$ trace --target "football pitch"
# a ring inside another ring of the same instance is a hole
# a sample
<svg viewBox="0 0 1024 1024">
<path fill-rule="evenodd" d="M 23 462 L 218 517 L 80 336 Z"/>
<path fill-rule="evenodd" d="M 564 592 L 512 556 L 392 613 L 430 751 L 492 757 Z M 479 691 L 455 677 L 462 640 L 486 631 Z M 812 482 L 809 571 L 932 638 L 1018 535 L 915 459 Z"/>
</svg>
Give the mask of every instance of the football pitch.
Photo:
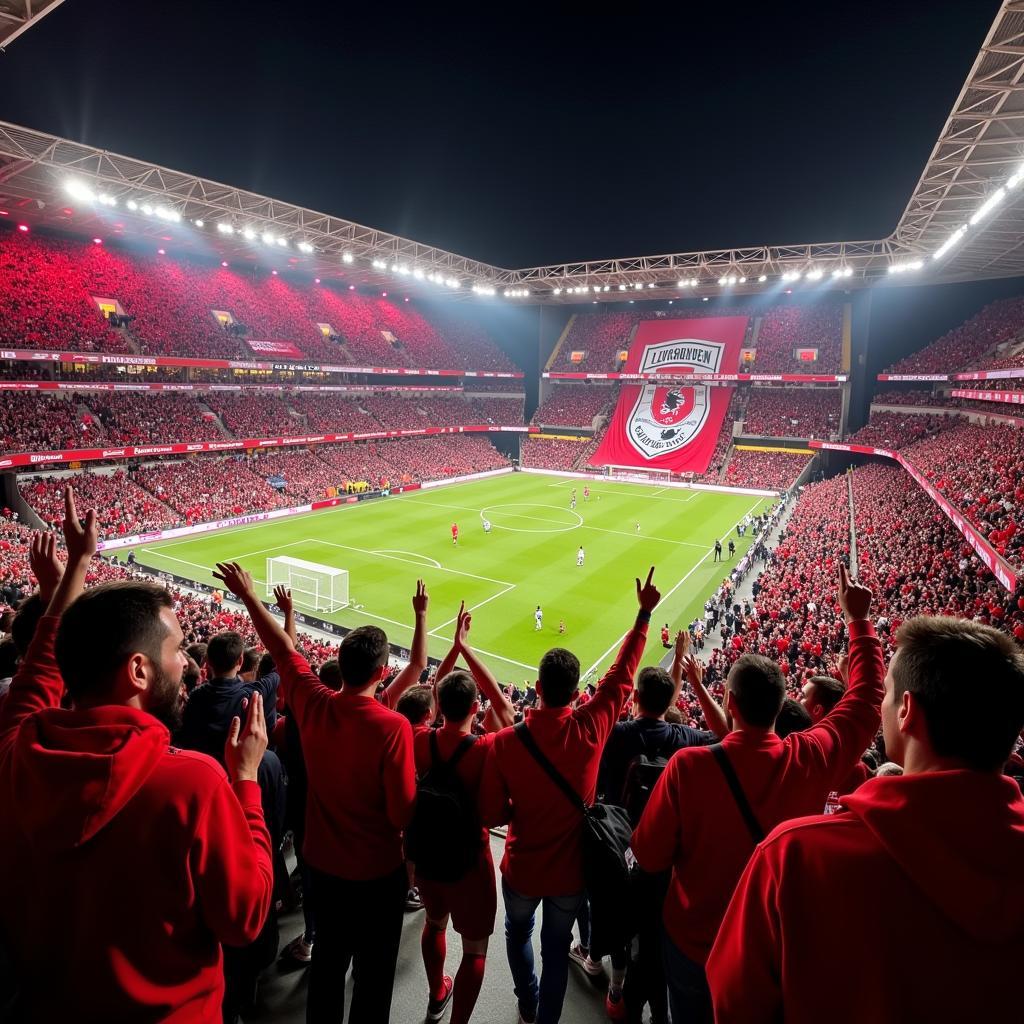
<svg viewBox="0 0 1024 1024">
<path fill-rule="evenodd" d="M 737 561 L 753 539 L 736 537 L 735 525 L 746 515 L 771 505 L 771 499 L 739 494 L 672 489 L 625 482 L 591 482 L 589 501 L 583 501 L 583 480 L 513 472 L 505 476 L 440 487 L 136 548 L 138 562 L 210 585 L 215 561 L 237 560 L 255 576 L 265 597 L 266 558 L 280 554 L 349 571 L 350 605 L 336 614 L 319 616 L 345 626 L 380 625 L 393 643 L 408 647 L 412 634 L 411 600 L 417 578 L 424 578 L 429 592 L 429 654 L 441 659 L 450 647 L 460 600 L 473 612 L 470 640 L 502 682 L 532 680 L 540 656 L 552 646 L 565 646 L 577 653 L 584 676 L 607 668 L 636 611 L 634 578 L 652 566 L 663 599 L 653 618 L 644 664 L 657 663 L 664 654 L 658 633 L 665 621 L 673 631 L 692 620 L 733 564 L 726 553 L 729 536 L 737 542 Z M 713 562 L 714 538 L 723 538 L 723 564 Z M 544 628 L 535 630 L 534 611 L 541 605 Z M 451 523 L 460 525 L 458 545 L 452 545 Z M 584 566 L 576 566 L 579 546 L 585 551 Z M 577 490 L 576 510 L 570 510 L 571 489 Z M 484 516 L 493 525 L 490 534 L 483 531 Z"/>
</svg>

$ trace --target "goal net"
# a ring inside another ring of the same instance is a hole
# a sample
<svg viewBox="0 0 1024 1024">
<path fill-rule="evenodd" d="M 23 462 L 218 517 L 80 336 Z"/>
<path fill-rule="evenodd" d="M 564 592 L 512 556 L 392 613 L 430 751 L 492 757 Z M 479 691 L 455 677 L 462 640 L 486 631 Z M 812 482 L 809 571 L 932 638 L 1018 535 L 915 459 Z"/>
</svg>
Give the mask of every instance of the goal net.
<svg viewBox="0 0 1024 1024">
<path fill-rule="evenodd" d="M 608 464 L 604 470 L 607 479 L 625 480 L 637 482 L 667 484 L 673 479 L 671 470 L 660 468 L 648 468 Z"/>
<path fill-rule="evenodd" d="M 290 588 L 295 605 L 312 611 L 332 613 L 349 605 L 349 574 L 346 570 L 285 556 L 267 558 L 266 586 L 268 597 L 272 595 L 275 587 L 281 585 Z"/>
</svg>

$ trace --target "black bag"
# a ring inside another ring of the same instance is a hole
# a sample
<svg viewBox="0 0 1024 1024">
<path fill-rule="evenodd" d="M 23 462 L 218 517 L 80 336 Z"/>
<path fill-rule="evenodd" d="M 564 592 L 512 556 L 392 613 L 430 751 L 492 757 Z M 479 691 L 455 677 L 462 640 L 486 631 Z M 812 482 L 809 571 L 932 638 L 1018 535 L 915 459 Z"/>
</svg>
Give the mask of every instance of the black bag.
<svg viewBox="0 0 1024 1024">
<path fill-rule="evenodd" d="M 416 805 L 412 821 L 405 833 L 406 857 L 414 863 L 417 875 L 425 879 L 441 882 L 456 882 L 465 876 L 478 862 L 483 844 L 482 828 L 476 803 L 455 770 L 457 764 L 475 742 L 477 737 L 468 734 L 459 744 L 448 761 L 442 761 L 438 747 L 436 731 L 430 732 L 431 767 L 418 783 Z"/>
<path fill-rule="evenodd" d="M 647 750 L 633 757 L 627 766 L 621 796 L 621 802 L 626 809 L 632 825 L 636 827 L 649 800 L 652 791 L 668 764 L 672 751 L 666 756 L 660 749 L 652 755 Z M 647 737 L 642 737 L 645 747 Z"/>
<path fill-rule="evenodd" d="M 625 854 L 630 846 L 633 829 L 625 809 L 615 804 L 596 803 L 589 807 L 541 750 L 524 722 L 513 727 L 515 732 L 530 754 L 567 798 L 583 814 L 582 833 L 582 863 L 585 887 L 590 900 L 592 929 L 591 955 L 595 957 L 620 950 L 633 937 L 633 917 L 630 911 L 630 873 Z"/>
</svg>

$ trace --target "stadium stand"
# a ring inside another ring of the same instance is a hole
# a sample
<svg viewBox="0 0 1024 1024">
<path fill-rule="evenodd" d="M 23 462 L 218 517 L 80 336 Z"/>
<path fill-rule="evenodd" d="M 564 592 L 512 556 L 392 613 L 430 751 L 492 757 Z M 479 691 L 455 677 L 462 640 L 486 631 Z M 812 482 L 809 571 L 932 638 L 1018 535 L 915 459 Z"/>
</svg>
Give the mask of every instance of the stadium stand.
<svg viewBox="0 0 1024 1024">
<path fill-rule="evenodd" d="M 728 486 L 781 490 L 791 487 L 808 463 L 810 455 L 783 452 L 749 451 L 734 449 L 725 471 L 724 481 Z"/>
<path fill-rule="evenodd" d="M 746 408 L 743 433 L 754 436 L 792 437 L 828 439 L 839 434 L 842 394 L 838 389 L 798 388 L 772 389 L 754 387 L 750 389 L 750 399 Z"/>
<path fill-rule="evenodd" d="M 618 396 L 618 389 L 605 386 L 593 386 L 585 384 L 556 384 L 547 399 L 538 407 L 531 420 L 534 424 L 546 426 L 570 426 L 592 429 L 594 418 L 611 409 Z"/>
</svg>

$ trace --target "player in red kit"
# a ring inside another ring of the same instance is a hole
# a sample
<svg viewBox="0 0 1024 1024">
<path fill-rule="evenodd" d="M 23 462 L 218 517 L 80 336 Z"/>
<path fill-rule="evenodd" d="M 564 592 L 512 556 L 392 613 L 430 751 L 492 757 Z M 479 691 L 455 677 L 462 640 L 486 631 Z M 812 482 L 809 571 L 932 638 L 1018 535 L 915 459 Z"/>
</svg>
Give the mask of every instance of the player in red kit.
<svg viewBox="0 0 1024 1024">
<path fill-rule="evenodd" d="M 457 523 L 453 522 L 451 526 L 451 532 L 453 543 L 453 545 L 457 545 L 459 530 Z"/>
</svg>

